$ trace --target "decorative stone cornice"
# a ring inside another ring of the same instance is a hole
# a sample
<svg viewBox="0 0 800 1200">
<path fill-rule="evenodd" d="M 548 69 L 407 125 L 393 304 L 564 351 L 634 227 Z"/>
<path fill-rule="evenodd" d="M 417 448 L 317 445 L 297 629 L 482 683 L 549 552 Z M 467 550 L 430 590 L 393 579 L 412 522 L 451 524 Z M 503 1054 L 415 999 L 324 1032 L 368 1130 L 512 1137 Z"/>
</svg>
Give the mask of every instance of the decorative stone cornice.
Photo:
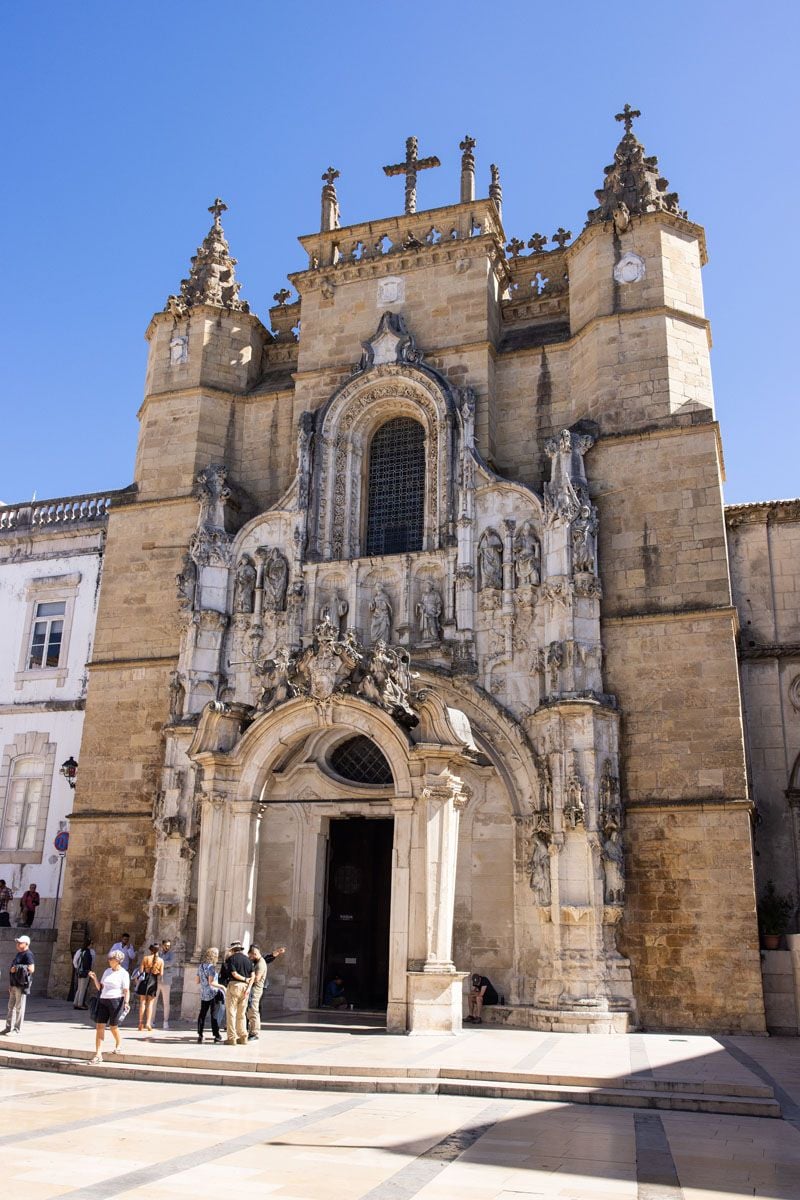
<svg viewBox="0 0 800 1200">
<path fill-rule="evenodd" d="M 768 524 L 791 523 L 800 521 L 800 499 L 789 499 L 785 500 L 775 500 L 729 505 L 724 508 L 726 526 L 730 529 L 735 529 L 744 524 Z"/>
</svg>

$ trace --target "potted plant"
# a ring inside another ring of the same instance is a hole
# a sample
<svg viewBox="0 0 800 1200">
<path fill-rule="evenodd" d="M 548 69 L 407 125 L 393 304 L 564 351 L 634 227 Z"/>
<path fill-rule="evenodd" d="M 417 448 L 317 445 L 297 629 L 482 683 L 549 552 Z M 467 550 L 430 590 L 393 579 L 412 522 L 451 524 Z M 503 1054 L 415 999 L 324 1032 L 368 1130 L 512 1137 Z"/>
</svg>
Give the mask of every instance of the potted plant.
<svg viewBox="0 0 800 1200">
<path fill-rule="evenodd" d="M 794 907 L 794 901 L 790 894 L 781 895 L 777 892 L 773 881 L 769 879 L 758 904 L 758 916 L 765 949 L 778 949 L 781 937 L 785 932 Z"/>
</svg>

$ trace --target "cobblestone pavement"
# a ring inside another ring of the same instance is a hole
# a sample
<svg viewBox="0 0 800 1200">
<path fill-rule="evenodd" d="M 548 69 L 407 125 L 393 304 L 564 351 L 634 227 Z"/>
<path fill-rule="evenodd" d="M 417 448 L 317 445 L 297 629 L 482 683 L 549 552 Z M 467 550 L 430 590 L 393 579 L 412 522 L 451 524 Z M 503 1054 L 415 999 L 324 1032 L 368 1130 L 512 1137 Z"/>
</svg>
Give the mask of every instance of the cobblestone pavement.
<svg viewBox="0 0 800 1200">
<path fill-rule="evenodd" d="M 283 1200 L 505 1200 L 540 1198 L 567 1200 L 725 1200 L 739 1196 L 791 1200 L 800 1198 L 800 1131 L 787 1120 L 601 1108 L 578 1105 L 413 1095 L 356 1095 L 124 1081 L 6 1068 L 2 1073 L 4 1194 L 34 1200 L 100 1200 L 120 1196 L 138 1200 L 236 1194 L 238 1189 Z"/>
</svg>

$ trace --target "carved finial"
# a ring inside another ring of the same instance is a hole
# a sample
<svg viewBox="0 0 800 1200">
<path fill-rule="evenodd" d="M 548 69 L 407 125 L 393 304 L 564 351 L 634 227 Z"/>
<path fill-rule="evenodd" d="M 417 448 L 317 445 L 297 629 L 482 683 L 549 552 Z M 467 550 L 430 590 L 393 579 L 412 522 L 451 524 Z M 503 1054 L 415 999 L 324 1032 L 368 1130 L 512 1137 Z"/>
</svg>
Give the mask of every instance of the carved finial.
<svg viewBox="0 0 800 1200">
<path fill-rule="evenodd" d="M 600 205 L 587 213 L 587 225 L 603 222 L 615 222 L 619 232 L 624 232 L 631 217 L 654 212 L 665 212 L 685 218 L 686 214 L 680 207 L 677 193 L 667 193 L 668 180 L 660 175 L 657 157 L 646 156 L 644 148 L 632 130 L 633 121 L 642 114 L 626 103 L 622 112 L 615 114 L 615 119 L 625 124 L 625 131 L 615 151 L 613 163 L 606 168 L 603 186 L 595 192 Z"/>
<path fill-rule="evenodd" d="M 473 151 L 477 141 L 466 134 L 464 138 L 458 145 L 462 152 L 461 170 L 460 203 L 471 203 L 475 198 L 475 161 Z"/>
<path fill-rule="evenodd" d="M 615 120 L 624 122 L 626 134 L 631 132 L 633 120 L 641 117 L 641 111 L 633 108 L 626 103 L 621 113 L 615 114 Z"/>
<path fill-rule="evenodd" d="M 513 236 L 506 247 L 507 252 L 514 258 L 518 258 L 525 246 L 525 242 Z"/>
<path fill-rule="evenodd" d="M 340 227 L 340 213 L 338 199 L 335 186 L 335 180 L 340 177 L 340 172 L 331 165 L 322 175 L 323 184 L 321 203 L 321 231 L 335 229 Z"/>
<path fill-rule="evenodd" d="M 406 140 L 406 156 L 403 162 L 382 167 L 387 176 L 404 175 L 406 179 L 405 192 L 405 215 L 410 215 L 416 213 L 416 195 L 417 175 L 418 171 L 440 166 L 440 160 L 435 156 L 431 156 L 421 159 L 417 157 L 418 141 L 413 135 Z"/>
<path fill-rule="evenodd" d="M 274 294 L 273 299 L 281 306 L 285 306 L 291 295 L 291 291 L 285 288 L 281 288 L 278 292 Z"/>
<path fill-rule="evenodd" d="M 564 229 L 563 227 L 560 227 L 552 236 L 552 240 L 558 245 L 560 249 L 563 249 L 566 243 L 572 236 L 572 232 Z"/>
<path fill-rule="evenodd" d="M 548 238 L 537 232 L 532 235 L 527 244 L 528 248 L 532 249 L 535 253 L 541 253 L 548 241 Z"/>
<path fill-rule="evenodd" d="M 236 281 L 234 269 L 237 261 L 231 257 L 221 224 L 221 215 L 228 208 L 218 196 L 208 210 L 213 216 L 213 224 L 191 262 L 189 276 L 181 282 L 180 294 L 169 297 L 164 310 L 178 316 L 185 315 L 194 305 L 207 305 L 242 312 L 249 312 L 249 305 L 238 298 L 240 284 Z"/>
<path fill-rule="evenodd" d="M 490 164 L 490 174 L 489 197 L 495 204 L 499 215 L 502 221 L 502 205 L 503 195 L 500 177 L 499 167 L 495 164 Z"/>
</svg>

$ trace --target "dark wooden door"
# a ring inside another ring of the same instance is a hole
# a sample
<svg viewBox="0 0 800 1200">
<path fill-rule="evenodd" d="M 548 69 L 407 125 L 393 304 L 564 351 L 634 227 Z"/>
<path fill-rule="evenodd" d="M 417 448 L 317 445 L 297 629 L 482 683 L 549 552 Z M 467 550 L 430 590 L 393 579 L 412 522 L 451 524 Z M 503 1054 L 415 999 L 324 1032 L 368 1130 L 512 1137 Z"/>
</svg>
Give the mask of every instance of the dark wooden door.
<svg viewBox="0 0 800 1200">
<path fill-rule="evenodd" d="M 326 918 L 322 988 L 338 974 L 343 978 L 348 1001 L 358 1009 L 385 1009 L 387 1001 L 393 819 L 344 818 L 332 820 L 330 824 Z"/>
</svg>

